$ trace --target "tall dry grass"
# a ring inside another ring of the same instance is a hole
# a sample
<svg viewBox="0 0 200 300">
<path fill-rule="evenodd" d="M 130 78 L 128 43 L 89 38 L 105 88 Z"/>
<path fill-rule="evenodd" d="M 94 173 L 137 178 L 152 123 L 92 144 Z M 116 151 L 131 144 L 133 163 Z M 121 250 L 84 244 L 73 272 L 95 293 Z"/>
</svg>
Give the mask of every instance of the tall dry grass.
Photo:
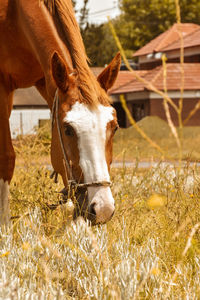
<svg viewBox="0 0 200 300">
<path fill-rule="evenodd" d="M 112 168 L 111 175 L 113 182 L 112 191 L 116 201 L 116 212 L 112 220 L 106 225 L 91 228 L 82 219 L 72 222 L 72 206 L 70 202 L 53 211 L 48 208 L 48 204 L 56 203 L 60 197 L 57 192 L 61 189 L 62 183 L 55 184 L 49 177 L 50 173 L 49 166 L 42 165 L 44 154 L 38 153 L 40 160 L 27 160 L 28 153 L 21 148 L 17 154 L 18 163 L 11 186 L 11 204 L 12 216 L 20 215 L 20 219 L 13 219 L 12 225 L 8 231 L 0 231 L 0 299 L 172 299 L 198 299 L 200 295 L 200 252 L 199 223 L 200 214 L 199 167 L 195 165 L 191 166 L 186 164 L 179 172 L 175 166 L 160 162 L 156 167 L 140 170 L 137 162 L 134 168 Z"/>
<path fill-rule="evenodd" d="M 199 166 L 195 164 L 184 163 L 178 168 L 172 164 L 160 162 L 154 167 L 146 169 L 140 169 L 139 164 L 141 157 L 140 148 L 137 152 L 135 167 L 111 168 L 111 175 L 113 183 L 112 190 L 116 203 L 116 212 L 113 218 L 108 224 L 91 228 L 82 218 L 72 222 L 73 205 L 70 201 L 53 211 L 49 209 L 49 204 L 57 203 L 60 198 L 59 192 L 62 187 L 61 181 L 57 184 L 49 179 L 50 171 L 49 161 L 46 157 L 49 152 L 49 137 L 42 133 L 19 139 L 15 144 L 17 156 L 17 165 L 10 189 L 11 212 L 13 217 L 11 226 L 6 230 L 1 228 L 0 235 L 0 299 L 156 299 L 200 299 L 200 250 L 199 225 L 200 213 Z M 184 134 L 173 128 L 172 123 L 171 132 L 175 139 L 176 147 Z M 167 104 L 173 105 L 165 92 L 161 92 Z M 177 112 L 181 112 L 181 99 Z M 129 149 L 128 139 L 123 141 Z M 151 138 L 145 142 L 154 143 Z M 160 149 L 166 151 L 161 144 Z M 178 147 L 182 149 L 182 142 Z"/>
</svg>

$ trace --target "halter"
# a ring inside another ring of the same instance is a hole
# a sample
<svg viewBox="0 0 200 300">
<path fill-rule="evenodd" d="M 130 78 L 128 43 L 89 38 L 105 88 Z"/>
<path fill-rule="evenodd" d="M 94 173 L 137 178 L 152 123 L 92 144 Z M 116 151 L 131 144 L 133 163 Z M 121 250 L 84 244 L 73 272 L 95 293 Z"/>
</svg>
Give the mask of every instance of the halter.
<svg viewBox="0 0 200 300">
<path fill-rule="evenodd" d="M 80 183 L 75 180 L 72 172 L 71 161 L 69 162 L 65 149 L 59 121 L 58 112 L 59 103 L 58 90 L 56 90 L 52 108 L 52 112 L 51 125 L 52 131 L 53 133 L 54 122 L 56 121 L 57 128 L 59 139 L 60 144 L 62 151 L 63 157 L 63 161 L 68 184 L 68 189 L 73 189 L 92 187 L 107 186 L 111 186 L 111 182 L 109 181 L 96 181 L 85 183 Z M 56 177 L 55 178 L 55 182 L 57 182 L 58 173 L 54 170 L 51 175 L 50 178 Z M 67 188 L 65 187 L 61 192 L 61 193 L 66 194 L 67 192 Z M 69 174 L 69 180 L 67 175 L 67 174 Z"/>
</svg>

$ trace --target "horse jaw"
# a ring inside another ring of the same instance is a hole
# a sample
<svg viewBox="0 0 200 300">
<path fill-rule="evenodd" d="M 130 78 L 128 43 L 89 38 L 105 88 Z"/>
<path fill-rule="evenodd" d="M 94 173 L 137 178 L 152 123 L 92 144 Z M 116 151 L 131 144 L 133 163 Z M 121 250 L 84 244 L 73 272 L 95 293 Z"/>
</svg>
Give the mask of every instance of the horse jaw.
<svg viewBox="0 0 200 300">
<path fill-rule="evenodd" d="M 106 133 L 108 121 L 109 122 L 113 120 L 113 108 L 110 106 L 104 106 L 100 104 L 95 108 L 89 108 L 86 104 L 82 103 L 76 102 L 67 114 L 64 120 L 71 125 L 75 129 L 78 139 L 78 144 L 80 160 L 79 163 L 84 175 L 84 181 L 89 183 L 99 181 L 110 181 L 110 178 L 106 161 L 105 154 Z M 88 199 L 89 201 L 88 206 L 92 206 L 96 215 L 96 223 L 105 223 L 111 218 L 114 212 L 114 200 L 111 192 L 110 187 L 101 187 L 88 187 Z"/>
</svg>

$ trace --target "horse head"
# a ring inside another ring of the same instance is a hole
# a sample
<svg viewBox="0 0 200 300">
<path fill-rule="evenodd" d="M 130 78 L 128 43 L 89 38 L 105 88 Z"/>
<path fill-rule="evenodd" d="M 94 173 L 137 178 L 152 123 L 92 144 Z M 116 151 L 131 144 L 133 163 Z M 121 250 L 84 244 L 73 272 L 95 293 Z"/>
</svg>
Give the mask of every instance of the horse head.
<svg viewBox="0 0 200 300">
<path fill-rule="evenodd" d="M 119 70 L 121 59 L 119 53 L 96 79 L 97 94 L 95 99 L 89 103 L 84 98 L 83 92 L 80 87 L 81 84 L 78 72 L 69 68 L 61 57 L 56 53 L 54 53 L 51 60 L 52 70 L 52 74 L 57 87 L 57 94 L 54 101 L 53 114 L 54 123 L 52 133 L 51 159 L 55 171 L 61 174 L 65 187 L 65 191 L 71 198 L 76 199 L 76 206 L 74 217 L 81 215 L 91 220 L 92 224 L 104 223 L 111 219 L 114 213 L 115 205 L 110 186 L 110 177 L 109 172 L 112 159 L 112 145 L 114 133 L 118 127 L 116 113 L 115 109 L 111 106 L 106 91 L 114 84 Z"/>
</svg>

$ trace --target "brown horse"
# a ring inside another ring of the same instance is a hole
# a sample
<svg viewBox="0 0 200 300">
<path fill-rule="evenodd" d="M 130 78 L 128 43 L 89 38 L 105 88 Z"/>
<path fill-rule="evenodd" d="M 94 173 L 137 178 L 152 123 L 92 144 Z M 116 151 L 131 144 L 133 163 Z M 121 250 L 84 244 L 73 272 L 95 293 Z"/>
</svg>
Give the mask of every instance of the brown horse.
<svg viewBox="0 0 200 300">
<path fill-rule="evenodd" d="M 119 53 L 96 79 L 88 66 L 86 54 L 78 26 L 74 14 L 71 0 L 0 0 L 0 7 L 0 148 L 0 224 L 8 224 L 10 217 L 9 210 L 8 187 L 13 175 L 15 160 L 15 154 L 12 144 L 9 126 L 9 118 L 12 108 L 13 91 L 18 88 L 26 88 L 34 85 L 46 100 L 54 118 L 52 134 L 51 157 L 53 167 L 56 172 L 61 174 L 65 188 L 71 194 L 72 184 L 69 188 L 69 181 L 72 182 L 81 212 L 95 224 L 107 222 L 114 214 L 114 201 L 109 184 L 110 178 L 108 173 L 112 157 L 112 138 L 117 127 L 116 112 L 112 107 L 106 92 L 113 84 L 118 74 L 120 63 Z M 83 196 L 87 190 L 87 197 Z"/>
</svg>

